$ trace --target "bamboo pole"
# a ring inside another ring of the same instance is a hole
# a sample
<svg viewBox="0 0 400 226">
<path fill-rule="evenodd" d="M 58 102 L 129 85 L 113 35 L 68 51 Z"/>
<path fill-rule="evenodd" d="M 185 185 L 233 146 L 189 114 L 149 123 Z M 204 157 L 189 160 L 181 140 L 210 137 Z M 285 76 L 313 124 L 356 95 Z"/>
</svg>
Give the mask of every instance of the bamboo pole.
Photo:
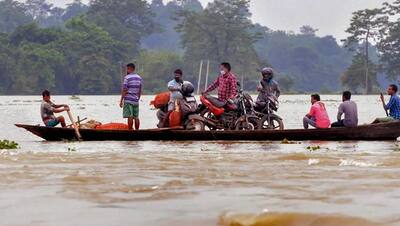
<svg viewBox="0 0 400 226">
<path fill-rule="evenodd" d="M 203 60 L 201 60 L 200 65 L 198 80 L 197 93 L 198 96 L 200 93 L 201 78 L 202 74 L 203 62 Z"/>
<path fill-rule="evenodd" d="M 75 134 L 77 139 L 80 141 L 82 140 L 81 133 L 80 135 L 79 129 L 77 125 L 78 124 L 76 124 L 71 112 L 70 111 L 69 109 L 67 112 L 70 120 L 75 130 Z"/>
<path fill-rule="evenodd" d="M 369 94 L 368 90 L 369 86 L 369 38 L 370 32 L 368 29 L 366 36 L 365 53 L 366 57 L 365 66 L 366 67 L 365 72 L 365 95 L 367 95 Z"/>
<path fill-rule="evenodd" d="M 210 66 L 210 62 L 208 59 L 207 64 L 206 78 L 205 81 L 205 91 L 208 87 L 209 73 Z"/>
<path fill-rule="evenodd" d="M 79 126 L 80 129 L 80 127 L 82 122 L 86 121 L 87 119 L 87 117 L 84 118 L 80 120 L 78 118 L 78 121 L 76 122 Z M 73 124 L 69 124 L 69 125 L 66 126 L 69 127 L 73 126 Z"/>
<path fill-rule="evenodd" d="M 121 60 L 119 63 L 120 70 L 121 84 L 120 82 L 121 88 L 121 93 L 123 90 L 123 85 L 125 74 L 124 76 L 123 70 L 124 72 L 123 67 L 123 63 Z"/>
<path fill-rule="evenodd" d="M 244 74 L 242 74 L 241 83 L 241 87 L 243 91 L 244 89 Z"/>
</svg>

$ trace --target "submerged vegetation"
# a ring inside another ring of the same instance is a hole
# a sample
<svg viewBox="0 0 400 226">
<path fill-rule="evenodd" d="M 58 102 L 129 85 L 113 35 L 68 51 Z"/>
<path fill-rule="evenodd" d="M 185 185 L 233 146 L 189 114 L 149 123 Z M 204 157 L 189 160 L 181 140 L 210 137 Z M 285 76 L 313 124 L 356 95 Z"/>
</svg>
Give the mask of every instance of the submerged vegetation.
<svg viewBox="0 0 400 226">
<path fill-rule="evenodd" d="M 7 140 L 0 140 L 0 150 L 7 149 L 17 149 L 19 145 L 16 142 Z"/>
<path fill-rule="evenodd" d="M 316 151 L 321 149 L 321 146 L 317 145 L 319 146 L 308 146 L 306 149 L 310 151 Z"/>
<path fill-rule="evenodd" d="M 73 95 L 69 97 L 70 100 L 74 100 L 79 101 L 82 99 L 80 97 L 76 95 Z"/>
<path fill-rule="evenodd" d="M 285 138 L 285 140 L 284 138 L 281 142 L 281 144 L 301 144 L 301 142 L 299 142 L 289 141 L 289 140 Z"/>
</svg>

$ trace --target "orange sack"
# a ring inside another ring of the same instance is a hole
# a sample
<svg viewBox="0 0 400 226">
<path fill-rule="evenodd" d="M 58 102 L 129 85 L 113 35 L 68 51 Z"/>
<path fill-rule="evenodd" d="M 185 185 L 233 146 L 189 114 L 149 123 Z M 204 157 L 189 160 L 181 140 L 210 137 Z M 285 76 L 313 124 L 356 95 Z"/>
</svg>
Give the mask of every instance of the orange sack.
<svg viewBox="0 0 400 226">
<path fill-rule="evenodd" d="M 182 118 L 182 116 L 178 102 L 177 100 L 175 104 L 175 109 L 169 116 L 169 127 L 177 127 L 181 126 Z"/>
<path fill-rule="evenodd" d="M 121 123 L 107 123 L 109 124 L 105 124 L 97 126 L 96 129 L 101 130 L 128 130 L 128 125 Z"/>
<path fill-rule="evenodd" d="M 156 108 L 160 108 L 168 104 L 168 103 L 170 99 L 170 92 L 165 92 L 161 93 L 155 96 L 155 98 L 150 104 L 154 106 Z"/>
<path fill-rule="evenodd" d="M 182 118 L 181 113 L 178 111 L 173 111 L 169 116 L 169 127 L 177 127 L 181 126 L 181 122 Z"/>
</svg>

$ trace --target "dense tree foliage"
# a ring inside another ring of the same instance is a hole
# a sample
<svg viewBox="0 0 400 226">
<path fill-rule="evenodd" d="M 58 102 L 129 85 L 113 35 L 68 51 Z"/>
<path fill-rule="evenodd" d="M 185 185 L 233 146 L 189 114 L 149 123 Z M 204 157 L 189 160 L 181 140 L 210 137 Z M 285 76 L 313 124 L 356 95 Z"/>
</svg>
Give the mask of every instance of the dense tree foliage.
<svg viewBox="0 0 400 226">
<path fill-rule="evenodd" d="M 182 11 L 180 14 L 180 22 L 176 29 L 181 33 L 182 44 L 184 51 L 184 55 L 185 63 L 196 66 L 190 71 L 197 70 L 197 63 L 203 60 L 210 60 L 213 64 L 213 69 L 217 69 L 217 62 L 229 62 L 234 66 L 234 70 L 239 77 L 246 75 L 246 79 L 252 79 L 256 69 L 260 67 L 259 59 L 255 50 L 254 45 L 258 38 L 257 33 L 252 32 L 253 25 L 250 20 L 249 4 L 249 0 L 216 0 L 209 4 L 207 8 L 200 12 L 192 11 Z"/>
<path fill-rule="evenodd" d="M 388 31 L 388 36 L 378 44 L 378 48 L 382 53 L 381 57 L 382 65 L 385 71 L 390 79 L 398 79 L 400 74 L 400 21 L 393 23 L 390 27 Z"/>
<path fill-rule="evenodd" d="M 127 60 L 128 56 L 124 54 L 127 45 L 121 42 L 114 40 L 106 31 L 92 23 L 85 20 L 84 17 L 76 17 L 68 22 L 65 29 L 53 28 L 40 28 L 35 24 L 30 24 L 19 27 L 12 33 L 1 36 L 0 77 L 6 83 L 2 83 L 2 91 L 5 93 L 16 94 L 20 93 L 29 94 L 37 94 L 43 89 L 55 89 L 57 93 L 63 94 L 68 93 L 96 94 L 99 93 L 115 93 L 118 89 L 120 81 L 118 61 Z"/>
<path fill-rule="evenodd" d="M 369 68 L 367 73 L 365 65 L 365 57 L 362 53 L 357 53 L 353 58 L 351 66 L 347 69 L 345 73 L 342 75 L 341 80 L 343 87 L 356 93 L 362 93 L 365 89 L 364 83 L 359 81 L 365 81 L 366 75 L 368 73 L 368 94 L 373 91 L 378 90 L 379 85 L 377 79 L 377 66 L 373 62 L 369 61 Z"/>
<path fill-rule="evenodd" d="M 271 31 L 265 28 L 259 26 L 257 29 L 265 31 L 262 39 L 256 43 L 256 48 L 261 59 L 268 60 L 271 65 L 277 70 L 288 75 L 293 81 L 293 86 L 295 90 L 302 91 L 319 91 L 324 88 L 324 90 L 336 91 L 340 89 L 341 85 L 339 76 L 349 65 L 351 55 L 340 47 L 332 36 L 318 37 L 314 35 L 315 30 L 310 28 L 298 34 L 290 33 L 282 31 Z"/>
<path fill-rule="evenodd" d="M 183 68 L 183 62 L 182 57 L 178 54 L 170 52 L 164 51 L 159 51 L 155 52 L 151 51 L 142 51 L 138 57 L 135 61 L 137 67 L 137 71 L 142 77 L 147 91 L 153 93 L 161 91 L 165 91 L 167 86 L 166 83 L 174 78 L 174 71 L 179 68 Z M 185 70 L 184 73 L 185 80 L 191 80 L 194 78 L 189 75 L 185 74 Z"/>
<path fill-rule="evenodd" d="M 400 1 L 397 0 L 392 3 L 384 3 L 381 8 L 361 10 L 353 13 L 353 17 L 347 31 L 350 35 L 345 41 L 346 46 L 349 48 L 358 51 L 353 62 L 360 64 L 359 59 L 360 55 L 364 55 L 364 78 L 362 78 L 358 75 L 354 78 L 346 81 L 356 80 L 359 84 L 364 82 L 364 88 L 367 92 L 371 89 L 371 85 L 369 83 L 369 70 L 375 70 L 376 65 L 372 65 L 370 64 L 372 57 L 370 57 L 371 50 L 370 45 L 371 42 L 376 44 L 375 52 L 372 53 L 378 56 L 377 64 L 379 63 L 378 68 L 382 72 L 386 74 L 387 79 L 392 80 L 397 80 L 400 73 L 400 20 L 398 16 L 400 12 Z M 370 81 L 373 83 L 376 81 Z"/>
<path fill-rule="evenodd" d="M 396 80 L 400 72 L 400 21 L 397 16 L 400 12 L 400 0 L 383 4 L 381 8 L 356 11 L 348 29 L 349 35 L 344 47 L 340 46 L 332 36 L 317 37 L 317 29 L 307 25 L 302 26 L 298 32 L 282 31 L 274 31 L 260 25 L 252 23 L 250 19 L 249 0 L 215 0 L 203 8 L 198 0 L 176 0 L 165 2 L 161 0 L 91 0 L 88 6 L 79 0 L 75 0 L 64 8 L 56 7 L 44 0 L 17 1 L 13 0 L 0 0 L 0 94 L 37 94 L 43 89 L 51 89 L 58 94 L 112 94 L 120 91 L 121 73 L 121 64 L 134 61 L 138 66 L 138 71 L 143 78 L 145 91 L 151 93 L 164 90 L 167 82 L 172 78 L 173 70 L 179 68 L 184 69 L 185 79 L 197 84 L 201 61 L 202 69 L 201 90 L 218 75 L 218 66 L 223 61 L 228 61 L 233 65 L 233 69 L 246 90 L 254 91 L 261 77 L 258 71 L 261 67 L 270 66 L 277 72 L 275 78 L 281 85 L 284 92 L 336 92 L 346 87 L 360 93 L 365 85 L 366 74 L 368 74 L 368 92 L 377 90 L 376 73 L 385 72 L 387 79 Z M 207 69 L 209 67 L 209 77 L 206 83 Z M 366 72 L 366 62 L 370 71 Z"/>
<path fill-rule="evenodd" d="M 156 18 L 155 20 L 159 23 L 160 27 L 155 33 L 148 36 L 143 39 L 143 47 L 147 49 L 156 50 L 166 50 L 176 52 L 180 51 L 180 36 L 175 29 L 177 22 L 173 19 L 178 12 L 182 9 L 176 2 L 170 2 L 165 6 L 161 0 L 153 0 L 151 6 L 151 11 L 155 13 Z"/>
<path fill-rule="evenodd" d="M 400 19 L 398 16 L 400 13 L 400 0 L 396 0 L 391 4 L 384 3 L 383 11 L 388 18 L 388 23 L 382 25 L 384 30 L 386 28 L 386 34 L 378 43 L 378 49 L 381 54 L 381 62 L 383 70 L 387 73 L 389 79 L 396 80 L 394 79 L 399 79 L 400 73 Z"/>
<path fill-rule="evenodd" d="M 6 33 L 14 31 L 18 26 L 23 25 L 29 23 L 33 21 L 33 19 L 28 13 L 26 10 L 25 5 L 19 2 L 12 0 L 3 0 L 5 1 L 0 1 L 0 32 L 2 32 Z"/>
<path fill-rule="evenodd" d="M 385 34 L 385 28 L 384 24 L 387 24 L 387 16 L 381 16 L 382 12 L 382 9 L 367 9 L 365 10 L 361 10 L 354 12 L 351 20 L 350 27 L 345 31 L 351 35 L 344 41 L 347 48 L 351 50 L 355 50 L 359 52 L 363 52 L 363 54 L 357 54 L 354 59 L 352 63 L 360 63 L 359 60 L 360 56 L 364 56 L 364 77 L 365 87 L 364 85 L 365 94 L 369 93 L 371 87 L 369 78 L 370 76 L 369 70 L 374 66 L 369 64 L 370 60 L 370 41 L 376 41 Z M 363 45 L 359 45 L 362 41 Z M 352 81 L 351 79 L 346 81 Z"/>
<path fill-rule="evenodd" d="M 139 49 L 141 39 L 146 36 L 151 34 L 157 29 L 157 25 L 153 19 L 153 13 L 151 10 L 149 5 L 146 0 L 92 0 L 87 16 L 90 21 L 105 29 L 114 39 L 128 43 L 133 47 L 128 50 L 132 54 L 137 54 Z"/>
</svg>

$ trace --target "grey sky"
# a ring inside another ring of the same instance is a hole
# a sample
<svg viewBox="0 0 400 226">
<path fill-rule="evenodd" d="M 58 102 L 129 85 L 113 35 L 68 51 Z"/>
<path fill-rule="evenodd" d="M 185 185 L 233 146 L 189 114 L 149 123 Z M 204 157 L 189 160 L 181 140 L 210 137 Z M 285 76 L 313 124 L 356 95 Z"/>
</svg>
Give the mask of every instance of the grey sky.
<svg viewBox="0 0 400 226">
<path fill-rule="evenodd" d="M 351 17 L 351 13 L 360 9 L 378 7 L 387 0 L 251 0 L 251 10 L 253 14 L 253 21 L 269 27 L 275 30 L 289 30 L 297 32 L 302 25 L 310 25 L 315 28 L 319 29 L 318 35 L 332 35 L 339 39 L 344 38 L 346 35 L 344 31 L 347 27 Z M 48 0 L 57 5 L 62 5 L 72 1 L 73 0 Z M 205 5 L 212 0 L 199 0 Z"/>
</svg>

